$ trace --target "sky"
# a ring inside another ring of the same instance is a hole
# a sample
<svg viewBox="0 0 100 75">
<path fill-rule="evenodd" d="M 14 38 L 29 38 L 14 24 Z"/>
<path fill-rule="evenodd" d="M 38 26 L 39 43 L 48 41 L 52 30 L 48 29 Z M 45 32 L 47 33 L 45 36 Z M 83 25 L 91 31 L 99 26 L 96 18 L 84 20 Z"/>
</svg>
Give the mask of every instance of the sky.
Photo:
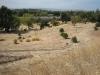
<svg viewBox="0 0 100 75">
<path fill-rule="evenodd" d="M 0 0 L 0 6 L 3 5 L 4 5 L 10 8 L 42 8 L 45 9 L 43 8 L 48 9 L 54 9 L 69 10 L 93 10 L 100 9 L 100 0 Z"/>
</svg>

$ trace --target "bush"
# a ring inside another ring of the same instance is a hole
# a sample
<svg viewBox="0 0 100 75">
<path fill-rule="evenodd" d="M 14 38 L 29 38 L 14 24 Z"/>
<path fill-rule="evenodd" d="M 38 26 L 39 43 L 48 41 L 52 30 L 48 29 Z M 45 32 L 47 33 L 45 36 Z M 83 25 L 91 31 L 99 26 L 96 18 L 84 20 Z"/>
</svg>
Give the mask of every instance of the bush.
<svg viewBox="0 0 100 75">
<path fill-rule="evenodd" d="M 22 36 L 19 36 L 18 39 L 22 39 Z"/>
<path fill-rule="evenodd" d="M 62 28 L 60 28 L 59 32 L 63 33 L 64 31 L 64 29 Z"/>
<path fill-rule="evenodd" d="M 31 23 L 33 23 L 32 19 L 29 19 L 27 22 L 28 27 L 29 31 L 32 27 L 33 29 L 33 24 Z"/>
<path fill-rule="evenodd" d="M 66 33 L 61 33 L 61 35 L 64 39 L 68 39 L 68 34 Z"/>
<path fill-rule="evenodd" d="M 51 23 L 54 25 L 52 26 L 58 26 L 59 24 L 59 22 L 55 21 Z"/>
<path fill-rule="evenodd" d="M 49 21 L 49 20 L 44 19 L 46 20 L 41 20 L 40 26 L 40 30 L 44 29 L 44 27 L 49 27 L 50 26 Z"/>
<path fill-rule="evenodd" d="M 21 38 L 24 39 L 25 39 L 25 37 Z"/>
<path fill-rule="evenodd" d="M 14 44 L 19 44 L 16 38 L 14 41 Z"/>
<path fill-rule="evenodd" d="M 81 20 L 80 16 L 72 16 L 71 19 L 73 25 L 75 26 L 76 23 L 81 22 Z"/>
<path fill-rule="evenodd" d="M 73 37 L 72 38 L 72 42 L 74 43 L 78 43 L 77 37 L 75 36 Z"/>
</svg>

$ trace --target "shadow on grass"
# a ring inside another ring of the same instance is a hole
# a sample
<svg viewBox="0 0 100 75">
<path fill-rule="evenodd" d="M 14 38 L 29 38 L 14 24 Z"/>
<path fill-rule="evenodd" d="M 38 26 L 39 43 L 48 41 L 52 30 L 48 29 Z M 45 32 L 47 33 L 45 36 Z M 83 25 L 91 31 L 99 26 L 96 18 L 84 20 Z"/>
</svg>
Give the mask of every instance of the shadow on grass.
<svg viewBox="0 0 100 75">
<path fill-rule="evenodd" d="M 0 64 L 4 64 L 12 62 L 21 60 L 29 58 L 30 58 L 34 57 L 32 55 L 20 56 L 12 56 L 0 55 Z"/>
</svg>

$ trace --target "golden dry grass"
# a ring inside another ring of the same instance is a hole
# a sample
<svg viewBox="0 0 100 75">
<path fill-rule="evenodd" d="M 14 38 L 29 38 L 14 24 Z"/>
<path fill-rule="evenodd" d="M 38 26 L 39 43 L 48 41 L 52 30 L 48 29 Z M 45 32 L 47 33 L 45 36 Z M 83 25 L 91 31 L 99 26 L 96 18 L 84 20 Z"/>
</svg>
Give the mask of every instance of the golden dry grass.
<svg viewBox="0 0 100 75">
<path fill-rule="evenodd" d="M 69 44 L 69 46 L 64 49 L 60 50 L 44 51 L 33 51 L 21 52 L 26 54 L 26 53 L 30 55 L 34 55 L 32 56 L 34 57 L 26 59 L 19 61 L 14 62 L 6 64 L 0 65 L 0 75 L 100 75 L 100 40 L 100 36 L 97 36 L 94 32 L 93 30 L 94 24 L 89 23 L 88 25 L 77 24 L 78 29 L 76 34 L 75 27 L 68 25 L 68 27 L 65 25 L 64 25 L 56 27 L 50 29 L 48 28 L 41 31 L 39 33 L 40 36 L 44 38 L 41 39 L 45 41 L 32 42 L 28 42 L 30 43 L 23 42 L 25 43 L 24 45 L 22 44 L 16 46 L 16 47 L 21 45 L 22 48 L 28 48 L 25 46 L 28 46 L 32 48 L 34 46 L 36 46 L 32 44 L 35 43 L 37 44 L 37 46 L 36 48 L 40 47 L 41 44 L 44 48 L 43 44 L 47 46 L 48 47 L 52 47 L 56 45 L 54 44 L 59 44 L 59 45 L 55 47 L 58 47 L 63 45 L 60 43 L 64 42 L 64 45 L 67 41 Z M 65 31 L 69 33 L 69 37 L 74 37 L 72 36 L 77 35 L 78 39 L 81 42 L 73 44 L 70 40 L 70 39 L 65 40 L 60 36 L 58 32 L 61 27 L 62 27 L 66 30 Z M 19 52 L 14 52 L 16 53 L 11 53 L 11 55 L 17 55 L 21 53 Z M 100 33 L 98 30 L 98 34 Z M 52 46 L 48 46 L 51 45 L 52 43 Z M 30 34 L 34 34 L 32 33 L 31 33 Z M 31 35 L 33 36 L 35 35 Z M 62 41 L 59 41 L 60 40 Z M 27 45 L 28 44 L 30 45 Z"/>
<path fill-rule="evenodd" d="M 31 42 L 31 39 L 26 39 L 26 42 Z"/>
<path fill-rule="evenodd" d="M 32 38 L 32 41 L 40 41 L 40 39 L 38 38 Z"/>
</svg>

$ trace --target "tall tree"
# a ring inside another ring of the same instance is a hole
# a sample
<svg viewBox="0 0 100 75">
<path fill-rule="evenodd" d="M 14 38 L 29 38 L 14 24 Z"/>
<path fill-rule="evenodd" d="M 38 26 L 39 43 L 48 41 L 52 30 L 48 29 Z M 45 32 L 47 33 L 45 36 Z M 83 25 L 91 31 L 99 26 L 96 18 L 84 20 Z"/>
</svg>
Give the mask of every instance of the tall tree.
<svg viewBox="0 0 100 75">
<path fill-rule="evenodd" d="M 8 32 L 17 28 L 18 28 L 18 27 L 20 24 L 19 19 L 14 16 L 12 10 L 11 10 L 4 6 L 3 5 L 0 9 L 0 26 L 3 30 L 4 28 L 6 32 Z"/>
</svg>

